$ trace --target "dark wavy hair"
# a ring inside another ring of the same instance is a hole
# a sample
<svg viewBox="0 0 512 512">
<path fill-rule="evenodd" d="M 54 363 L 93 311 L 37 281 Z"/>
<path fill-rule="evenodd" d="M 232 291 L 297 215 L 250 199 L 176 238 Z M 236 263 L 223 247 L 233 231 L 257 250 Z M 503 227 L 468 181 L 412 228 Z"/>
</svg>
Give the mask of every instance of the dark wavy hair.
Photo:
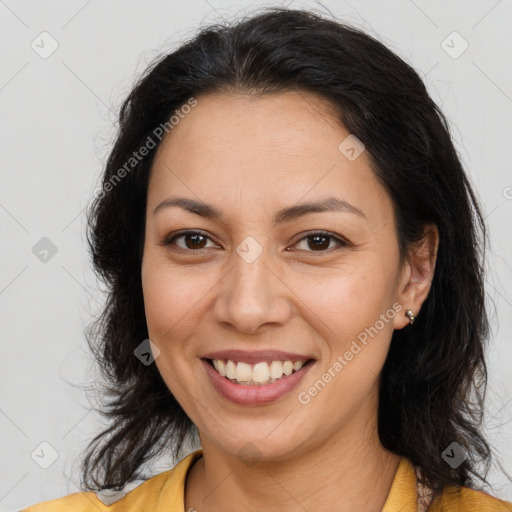
<svg viewBox="0 0 512 512">
<path fill-rule="evenodd" d="M 100 412 L 112 422 L 88 444 L 81 468 L 83 490 L 117 489 L 141 475 L 142 465 L 164 451 L 178 453 L 189 433 L 197 434 L 196 428 L 166 386 L 155 364 L 144 366 L 133 352 L 148 336 L 140 274 L 144 242 L 147 186 L 156 147 L 124 173 L 119 172 L 155 131 L 192 97 L 198 99 L 206 93 L 264 95 L 294 90 L 314 93 L 328 100 L 341 123 L 364 143 L 373 170 L 394 203 L 397 235 L 402 258 L 422 237 L 425 224 L 435 223 L 440 238 L 432 287 L 414 324 L 393 333 L 390 349 L 381 374 L 378 422 L 380 441 L 385 448 L 407 458 L 422 469 L 425 480 L 438 492 L 450 484 L 475 487 L 475 477 L 485 482 L 492 454 L 482 432 L 487 376 L 484 352 L 490 329 L 485 303 L 484 270 L 487 235 L 479 204 L 452 142 L 447 119 L 429 95 L 419 73 L 379 41 L 360 30 L 311 11 L 271 8 L 237 21 L 203 27 L 194 37 L 152 63 L 135 85 L 120 108 L 118 133 L 102 176 L 102 188 L 88 206 L 87 236 L 95 272 L 107 285 L 107 301 L 100 314 L 87 329 L 87 340 L 104 376 L 103 396 L 108 398 Z M 453 469 L 442 457 L 442 452 L 456 441 L 468 455 L 461 465 Z M 478 466 L 484 462 L 487 469 L 482 476 Z"/>
</svg>

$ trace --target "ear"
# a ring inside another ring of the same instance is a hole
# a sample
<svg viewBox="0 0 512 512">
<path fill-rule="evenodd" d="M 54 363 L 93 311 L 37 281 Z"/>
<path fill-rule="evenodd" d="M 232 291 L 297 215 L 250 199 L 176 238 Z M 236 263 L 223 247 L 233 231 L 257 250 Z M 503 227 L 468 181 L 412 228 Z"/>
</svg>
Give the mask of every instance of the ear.
<svg viewBox="0 0 512 512">
<path fill-rule="evenodd" d="M 407 258 L 402 269 L 398 290 L 397 301 L 402 305 L 403 309 L 400 314 L 394 317 L 394 329 L 401 329 L 411 322 L 405 313 L 407 309 L 411 309 L 415 317 L 419 315 L 421 307 L 427 297 L 430 290 L 434 274 L 439 242 L 439 234 L 436 224 L 427 224 L 424 229 L 424 234 L 421 240 L 409 249 Z"/>
</svg>

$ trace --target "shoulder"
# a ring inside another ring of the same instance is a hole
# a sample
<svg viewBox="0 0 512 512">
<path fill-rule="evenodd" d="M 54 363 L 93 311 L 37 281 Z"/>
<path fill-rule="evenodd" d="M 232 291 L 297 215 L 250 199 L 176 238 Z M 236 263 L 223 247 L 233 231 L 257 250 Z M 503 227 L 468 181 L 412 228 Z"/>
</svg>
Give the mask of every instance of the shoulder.
<svg viewBox="0 0 512 512">
<path fill-rule="evenodd" d="M 485 492 L 465 487 L 460 487 L 450 486 L 444 490 L 443 494 L 434 501 L 433 508 L 433 512 L 512 512 L 512 503 L 496 498 Z"/>
<path fill-rule="evenodd" d="M 102 510 L 103 503 L 99 501 L 95 493 L 91 491 L 92 492 L 78 492 L 59 498 L 52 500 L 39 503 L 23 509 L 19 512 L 63 512 L 67 510 L 78 512 L 85 512 Z"/>
<path fill-rule="evenodd" d="M 174 468 L 152 477 L 144 481 L 132 481 L 119 491 L 111 491 L 107 490 L 96 493 L 91 491 L 73 493 L 63 497 L 39 503 L 20 510 L 20 512 L 93 512 L 103 511 L 116 512 L 133 512 L 141 510 L 152 510 L 156 512 L 172 510 L 182 510 L 186 475 L 190 467 L 202 454 L 202 450 L 197 450 L 180 461 Z"/>
<path fill-rule="evenodd" d="M 96 493 L 91 491 L 74 493 L 55 499 L 36 504 L 22 510 L 19 512 L 87 512 L 110 511 L 114 512 L 121 511 L 131 512 L 133 510 L 138 510 L 137 505 L 144 499 L 149 500 L 159 493 L 165 481 L 173 470 L 169 470 L 144 481 L 135 488 L 129 491 L 129 484 L 121 490 L 117 491 L 104 490 Z M 129 482 L 133 484 L 136 482 Z"/>
</svg>

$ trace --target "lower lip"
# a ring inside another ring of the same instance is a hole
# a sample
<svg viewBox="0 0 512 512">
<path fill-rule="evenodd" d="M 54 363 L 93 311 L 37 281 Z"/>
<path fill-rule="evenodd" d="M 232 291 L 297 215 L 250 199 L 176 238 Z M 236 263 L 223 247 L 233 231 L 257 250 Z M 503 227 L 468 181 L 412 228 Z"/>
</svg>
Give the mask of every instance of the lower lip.
<svg viewBox="0 0 512 512">
<path fill-rule="evenodd" d="M 208 361 L 202 360 L 209 378 L 216 390 L 226 399 L 237 404 L 246 406 L 257 405 L 265 405 L 276 401 L 284 396 L 297 386 L 300 381 L 313 365 L 315 361 L 310 361 L 299 370 L 288 376 L 284 376 L 273 383 L 262 385 L 243 385 L 235 383 L 219 374 Z"/>
</svg>

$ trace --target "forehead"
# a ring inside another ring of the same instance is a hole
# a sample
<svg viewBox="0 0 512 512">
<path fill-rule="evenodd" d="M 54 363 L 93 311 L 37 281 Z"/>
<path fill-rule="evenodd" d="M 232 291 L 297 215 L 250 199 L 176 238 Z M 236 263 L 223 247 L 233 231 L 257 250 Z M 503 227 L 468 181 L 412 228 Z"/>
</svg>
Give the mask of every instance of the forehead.
<svg viewBox="0 0 512 512">
<path fill-rule="evenodd" d="M 325 99 L 307 92 L 289 91 L 284 93 L 253 96 L 242 94 L 218 95 L 204 95 L 197 98 L 197 104 L 179 122 L 165 138 L 159 150 L 174 152 L 178 149 L 198 156 L 215 153 L 222 154 L 224 161 L 231 155 L 238 159 L 243 154 L 252 154 L 255 150 L 261 158 L 271 157 L 273 153 L 286 152 L 289 156 L 306 154 L 310 156 L 319 156 L 327 151 L 332 153 L 332 144 L 347 130 L 333 117 L 332 106 Z M 197 144 L 202 144 L 199 152 Z"/>
<path fill-rule="evenodd" d="M 275 201 L 282 205 L 296 203 L 303 198 L 309 200 L 337 192 L 342 198 L 355 203 L 365 204 L 378 215 L 384 214 L 379 208 L 389 208 L 389 199 L 371 169 L 369 157 L 364 152 L 356 159 L 351 161 L 340 151 L 339 146 L 351 133 L 336 119 L 332 106 L 327 100 L 309 92 L 288 91 L 283 93 L 255 97 L 246 95 L 207 95 L 196 97 L 197 103 L 164 138 L 157 151 L 151 173 L 148 202 L 154 204 L 172 193 L 214 201 L 227 207 L 231 201 L 256 200 L 260 205 Z M 236 191 L 236 197 L 229 191 Z"/>
</svg>

